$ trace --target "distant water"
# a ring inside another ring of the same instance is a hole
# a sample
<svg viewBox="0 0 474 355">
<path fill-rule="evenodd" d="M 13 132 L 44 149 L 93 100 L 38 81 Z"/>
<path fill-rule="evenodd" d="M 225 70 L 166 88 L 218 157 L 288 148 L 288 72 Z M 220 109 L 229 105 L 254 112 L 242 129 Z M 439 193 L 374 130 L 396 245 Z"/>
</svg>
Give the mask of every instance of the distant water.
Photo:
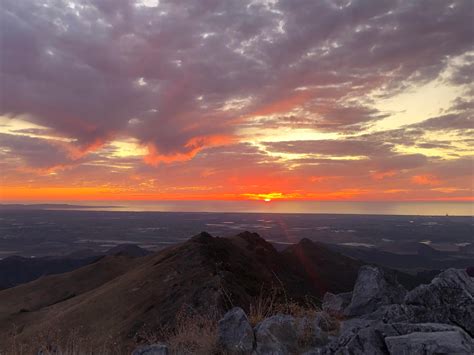
<svg viewBox="0 0 474 355">
<path fill-rule="evenodd" d="M 274 201 L 269 202 L 259 201 L 99 201 L 81 201 L 81 205 L 89 206 L 88 210 L 115 211 L 151 211 L 174 212 L 233 212 L 246 213 L 300 213 L 323 214 L 355 214 L 406 215 L 443 216 L 447 214 L 453 216 L 474 216 L 474 203 L 468 202 L 379 202 L 305 201 Z M 77 201 L 70 204 L 78 205 Z M 60 203 L 68 203 L 66 200 Z"/>
</svg>

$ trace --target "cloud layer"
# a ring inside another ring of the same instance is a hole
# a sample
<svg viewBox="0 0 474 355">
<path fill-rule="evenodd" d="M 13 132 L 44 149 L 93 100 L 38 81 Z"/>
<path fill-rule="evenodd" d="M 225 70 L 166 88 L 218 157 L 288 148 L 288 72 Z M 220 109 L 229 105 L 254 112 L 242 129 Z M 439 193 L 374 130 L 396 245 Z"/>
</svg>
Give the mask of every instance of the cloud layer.
<svg viewBox="0 0 474 355">
<path fill-rule="evenodd" d="M 321 1 L 290 0 L 232 1 L 159 0 L 154 4 L 119 0 L 61 1 L 4 1 L 0 10 L 1 78 L 0 114 L 5 119 L 1 138 L 4 185 L 60 186 L 61 182 L 115 187 L 125 191 L 165 197 L 179 190 L 183 197 L 197 193 L 217 197 L 274 191 L 312 198 L 336 189 L 361 198 L 394 198 L 403 198 L 408 185 L 417 191 L 414 198 L 466 197 L 472 189 L 468 176 L 444 171 L 457 164 L 471 164 L 473 101 L 472 79 L 474 64 L 473 1 L 420 0 L 416 1 L 355 0 Z M 408 117 L 391 129 L 381 129 L 379 123 L 395 114 L 379 103 L 432 82 L 456 93 L 454 102 L 428 117 Z M 38 127 L 35 131 L 17 129 L 19 121 Z M 125 143 L 133 145 L 136 152 L 123 153 Z"/>
</svg>

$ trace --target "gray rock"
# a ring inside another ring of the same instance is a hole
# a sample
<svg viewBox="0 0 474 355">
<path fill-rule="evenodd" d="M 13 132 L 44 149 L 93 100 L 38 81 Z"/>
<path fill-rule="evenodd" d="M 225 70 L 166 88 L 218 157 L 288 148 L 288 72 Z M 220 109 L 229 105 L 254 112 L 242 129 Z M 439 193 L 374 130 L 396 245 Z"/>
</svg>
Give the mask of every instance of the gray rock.
<svg viewBox="0 0 474 355">
<path fill-rule="evenodd" d="M 450 330 L 452 331 L 429 332 L 414 332 L 409 334 L 398 336 L 389 336 L 384 339 L 390 354 L 403 355 L 407 355 L 419 353 L 422 354 L 474 354 L 474 348 L 472 340 L 466 333 L 458 330 Z"/>
<path fill-rule="evenodd" d="M 255 327 L 256 345 L 256 354 L 271 354 L 276 355 L 293 353 L 297 352 L 298 342 L 295 320 L 292 316 L 279 314 L 268 318 L 264 320 Z"/>
<path fill-rule="evenodd" d="M 356 316 L 370 313 L 374 311 L 380 306 L 392 304 L 402 303 L 407 291 L 397 281 L 394 277 L 386 273 L 382 270 L 376 267 L 370 266 L 362 266 L 359 271 L 357 280 L 354 289 L 351 302 L 344 312 L 348 316 Z"/>
<path fill-rule="evenodd" d="M 138 347 L 132 352 L 132 355 L 168 355 L 169 351 L 167 346 L 163 344 L 153 344 L 151 345 L 146 345 Z"/>
<path fill-rule="evenodd" d="M 419 321 L 430 322 L 448 323 L 458 325 L 468 332 L 472 338 L 474 334 L 474 279 L 469 276 L 464 270 L 448 269 L 433 279 L 431 283 L 427 285 L 421 285 L 408 293 L 405 298 L 405 304 L 417 309 L 416 316 Z"/>
<path fill-rule="evenodd" d="M 352 354 L 356 355 L 369 354 L 386 354 L 384 347 L 385 347 L 384 340 L 384 334 L 380 334 L 378 329 L 375 327 L 369 327 L 367 328 L 362 328 L 355 334 L 344 342 L 339 342 L 339 343 L 334 352 L 338 354 Z"/>
<path fill-rule="evenodd" d="M 309 347 L 321 346 L 328 343 L 328 338 L 327 333 L 320 328 L 317 323 L 315 317 L 302 317 L 295 319 L 296 326 L 297 340 L 299 348 L 305 349 Z"/>
<path fill-rule="evenodd" d="M 254 346 L 255 337 L 253 330 L 245 313 L 241 308 L 235 307 L 226 313 L 222 319 L 218 323 L 218 343 L 222 350 L 230 354 L 250 353 Z"/>
<path fill-rule="evenodd" d="M 315 324 L 324 331 L 328 332 L 336 330 L 338 327 L 338 322 L 327 313 L 323 311 L 317 313 L 314 320 Z"/>
<path fill-rule="evenodd" d="M 460 328 L 452 325 L 432 323 L 413 324 L 405 323 L 400 323 L 388 324 L 381 322 L 355 318 L 343 323 L 341 327 L 341 333 L 339 337 L 325 348 L 317 350 L 325 354 L 387 354 L 387 345 L 386 340 L 412 334 L 448 333 L 451 332 L 458 333 L 465 340 L 461 343 L 467 346 L 472 346 L 472 338 Z M 398 354 L 395 350 L 392 354 Z M 415 352 L 407 352 L 411 354 Z M 402 352 L 399 354 L 406 354 Z"/>
<path fill-rule="evenodd" d="M 390 305 L 382 306 L 375 311 L 361 317 L 362 319 L 373 320 L 381 321 L 385 323 L 398 323 L 402 322 L 407 323 L 416 323 L 422 321 L 417 318 L 417 312 L 423 312 L 424 309 L 417 310 L 419 308 L 405 305 L 394 304 Z"/>
<path fill-rule="evenodd" d="M 415 324 L 401 323 L 394 323 L 390 325 L 399 335 L 403 335 L 415 332 L 432 332 L 455 331 L 459 331 L 462 333 L 466 333 L 462 329 L 456 326 L 447 324 L 433 323 L 419 323 Z"/>
<path fill-rule="evenodd" d="M 324 354 L 349 354 L 353 355 L 364 354 L 386 354 L 384 339 L 388 335 L 400 335 L 394 331 L 392 327 L 382 323 L 378 323 L 374 321 L 357 319 L 342 322 L 340 336 L 336 339 L 324 349 Z"/>
<path fill-rule="evenodd" d="M 335 294 L 328 292 L 323 297 L 322 307 L 323 311 L 324 311 L 330 315 L 335 317 L 339 317 L 343 316 L 344 310 L 350 303 L 352 296 L 352 292 L 343 293 Z"/>
</svg>

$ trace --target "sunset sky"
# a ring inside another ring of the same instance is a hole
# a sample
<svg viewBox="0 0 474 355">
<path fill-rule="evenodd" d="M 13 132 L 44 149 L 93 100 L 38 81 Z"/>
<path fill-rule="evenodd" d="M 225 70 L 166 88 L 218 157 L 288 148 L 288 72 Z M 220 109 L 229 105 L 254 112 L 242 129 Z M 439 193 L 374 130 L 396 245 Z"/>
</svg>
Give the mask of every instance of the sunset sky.
<svg viewBox="0 0 474 355">
<path fill-rule="evenodd" d="M 80 1 L 2 0 L 0 20 L 0 201 L 125 200 L 293 200 L 473 200 L 474 92 L 474 2 L 441 0 L 326 0 L 167 0 L 108 0 Z"/>
</svg>

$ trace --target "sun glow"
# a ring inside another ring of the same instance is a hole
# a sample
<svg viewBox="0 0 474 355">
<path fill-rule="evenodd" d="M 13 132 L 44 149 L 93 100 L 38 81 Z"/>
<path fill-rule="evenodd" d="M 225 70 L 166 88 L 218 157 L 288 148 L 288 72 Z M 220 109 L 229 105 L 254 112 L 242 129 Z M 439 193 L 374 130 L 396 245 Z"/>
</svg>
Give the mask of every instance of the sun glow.
<svg viewBox="0 0 474 355">
<path fill-rule="evenodd" d="M 271 202 L 272 200 L 285 199 L 291 199 L 297 197 L 299 197 L 294 194 L 286 194 L 279 192 L 274 192 L 270 193 L 247 193 L 240 195 L 250 200 L 257 200 L 267 202 Z"/>
</svg>

